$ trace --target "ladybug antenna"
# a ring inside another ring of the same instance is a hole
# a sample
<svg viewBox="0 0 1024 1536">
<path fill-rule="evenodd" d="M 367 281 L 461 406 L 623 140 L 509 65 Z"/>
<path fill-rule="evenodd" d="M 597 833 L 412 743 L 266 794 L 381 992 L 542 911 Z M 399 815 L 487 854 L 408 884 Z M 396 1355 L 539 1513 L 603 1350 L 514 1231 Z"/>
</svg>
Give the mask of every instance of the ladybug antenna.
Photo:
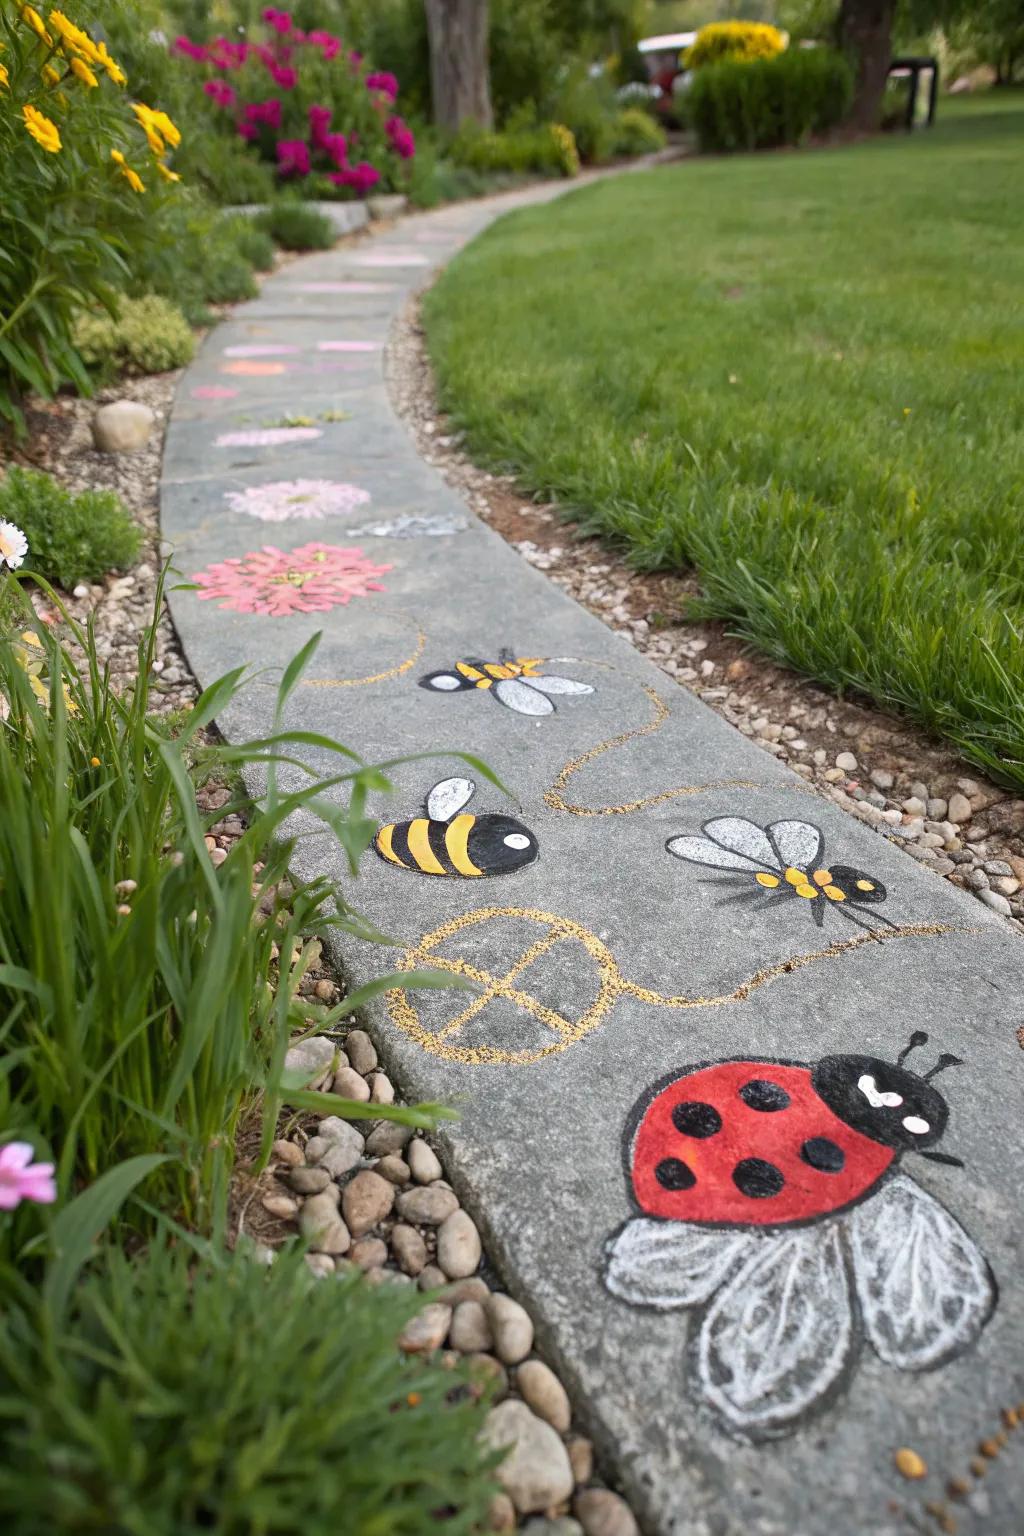
<svg viewBox="0 0 1024 1536">
<path fill-rule="evenodd" d="M 942 1053 L 935 1066 L 923 1075 L 923 1080 L 927 1081 L 948 1067 L 952 1066 L 963 1065 L 963 1060 L 949 1053 Z"/>
<path fill-rule="evenodd" d="M 919 1155 L 932 1161 L 949 1166 L 960 1168 L 964 1167 L 963 1161 L 954 1156 L 940 1152 L 930 1151 L 922 1151 Z"/>
<path fill-rule="evenodd" d="M 911 1035 L 908 1043 L 900 1053 L 897 1058 L 896 1065 L 900 1067 L 908 1054 L 915 1049 L 927 1043 L 929 1036 L 924 1030 L 914 1030 Z"/>
</svg>

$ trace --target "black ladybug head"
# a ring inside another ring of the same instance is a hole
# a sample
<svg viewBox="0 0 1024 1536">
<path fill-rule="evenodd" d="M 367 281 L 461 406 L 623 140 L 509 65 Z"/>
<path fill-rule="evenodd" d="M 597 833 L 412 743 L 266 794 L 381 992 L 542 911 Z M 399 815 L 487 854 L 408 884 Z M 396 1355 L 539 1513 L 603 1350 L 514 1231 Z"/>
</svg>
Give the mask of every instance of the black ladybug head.
<svg viewBox="0 0 1024 1536">
<path fill-rule="evenodd" d="M 907 1053 L 928 1041 L 926 1033 L 916 1030 L 894 1064 L 866 1055 L 834 1055 L 823 1058 L 813 1069 L 812 1082 L 817 1093 L 840 1119 L 868 1137 L 899 1152 L 922 1151 L 940 1141 L 948 1120 L 948 1107 L 941 1093 L 928 1081 L 947 1066 L 960 1064 L 959 1059 L 945 1053 L 928 1073 L 920 1075 L 902 1066 Z M 938 1154 L 930 1154 L 942 1161 L 958 1161 Z"/>
</svg>

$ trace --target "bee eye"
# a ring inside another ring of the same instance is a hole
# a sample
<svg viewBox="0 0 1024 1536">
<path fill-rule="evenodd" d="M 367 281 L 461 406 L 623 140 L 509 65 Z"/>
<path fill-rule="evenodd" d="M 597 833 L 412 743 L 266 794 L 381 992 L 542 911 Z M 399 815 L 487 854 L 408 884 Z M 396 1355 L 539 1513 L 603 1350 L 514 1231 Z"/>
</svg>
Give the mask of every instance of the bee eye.
<svg viewBox="0 0 1024 1536">
<path fill-rule="evenodd" d="M 930 1129 L 929 1123 L 919 1116 L 910 1115 L 903 1118 L 902 1122 L 902 1126 L 914 1135 L 922 1135 L 928 1133 Z"/>
<path fill-rule="evenodd" d="M 513 833 L 508 835 L 503 839 L 504 845 L 510 848 L 518 850 L 527 849 L 530 845 L 530 840 L 528 836 L 520 833 Z"/>
</svg>

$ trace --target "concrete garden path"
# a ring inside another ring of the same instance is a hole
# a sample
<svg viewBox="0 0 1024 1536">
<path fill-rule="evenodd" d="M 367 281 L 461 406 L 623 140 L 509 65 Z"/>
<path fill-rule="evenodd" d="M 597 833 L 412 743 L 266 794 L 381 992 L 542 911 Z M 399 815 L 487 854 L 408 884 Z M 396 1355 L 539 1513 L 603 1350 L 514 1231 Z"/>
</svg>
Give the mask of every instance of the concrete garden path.
<svg viewBox="0 0 1024 1536">
<path fill-rule="evenodd" d="M 267 731 L 279 670 L 318 629 L 324 639 L 287 718 L 379 758 L 457 747 L 479 752 L 516 794 L 512 801 L 481 781 L 471 798 L 464 765 L 447 757 L 396 769 L 396 794 L 371 807 L 383 825 L 354 888 L 340 850 L 320 831 L 303 842 L 299 873 L 327 872 L 402 949 L 348 943 L 341 957 L 354 984 L 399 964 L 440 966 L 473 982 L 476 990 L 394 993 L 370 1021 L 380 1048 L 407 1095 L 460 1103 L 463 1117 L 445 1135 L 450 1175 L 480 1221 L 509 1288 L 524 1299 L 610 1466 L 650 1531 L 685 1536 L 895 1536 L 911 1530 L 1014 1536 L 1022 1530 L 1024 1357 L 1020 1200 L 1024 1114 L 1024 947 L 1008 926 L 809 789 L 561 593 L 480 522 L 417 454 L 390 406 L 383 368 L 390 323 L 413 291 L 504 211 L 560 192 L 549 188 L 407 218 L 394 229 L 288 266 L 211 334 L 181 384 L 166 443 L 161 514 L 177 567 L 200 587 L 171 593 L 171 608 L 194 671 L 204 683 L 243 663 L 265 672 L 219 724 L 230 738 Z"/>
</svg>

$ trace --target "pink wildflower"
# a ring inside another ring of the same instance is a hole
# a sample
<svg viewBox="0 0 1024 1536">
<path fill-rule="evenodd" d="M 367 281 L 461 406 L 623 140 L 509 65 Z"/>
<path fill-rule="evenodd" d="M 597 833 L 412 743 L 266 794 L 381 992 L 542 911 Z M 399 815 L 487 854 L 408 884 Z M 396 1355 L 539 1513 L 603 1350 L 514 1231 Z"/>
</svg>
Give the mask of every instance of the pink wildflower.
<svg viewBox="0 0 1024 1536">
<path fill-rule="evenodd" d="M 347 147 L 347 141 L 345 135 L 340 133 L 334 133 L 326 136 L 321 147 L 332 158 L 339 169 L 344 169 L 346 163 Z"/>
<path fill-rule="evenodd" d="M 177 52 L 198 62 L 205 62 L 208 56 L 207 51 L 203 46 L 194 43 L 186 36 L 182 35 L 176 38 L 172 48 L 172 52 Z"/>
<path fill-rule="evenodd" d="M 29 1143 L 11 1142 L 0 1148 L 0 1210 L 13 1210 L 23 1199 L 42 1204 L 54 1203 L 57 1196 L 56 1187 L 53 1179 L 54 1167 L 52 1163 L 32 1163 L 33 1149 Z"/>
<path fill-rule="evenodd" d="M 334 184 L 352 188 L 358 196 L 362 196 L 380 181 L 380 172 L 368 162 L 364 161 L 355 166 L 330 174 L 328 179 Z"/>
<path fill-rule="evenodd" d="M 262 12 L 262 19 L 283 36 L 292 30 L 292 18 L 288 12 L 269 7 Z"/>
<path fill-rule="evenodd" d="M 368 90 L 381 92 L 393 102 L 397 99 L 399 84 L 394 74 L 389 72 L 376 72 L 367 75 L 365 83 Z"/>
<path fill-rule="evenodd" d="M 314 148 L 325 148 L 332 112 L 329 106 L 311 105 L 308 111 L 308 116 L 310 127 L 310 141 Z"/>
<path fill-rule="evenodd" d="M 415 138 L 412 132 L 402 118 L 398 116 L 393 116 L 387 120 L 386 131 L 392 147 L 402 159 L 411 159 L 415 154 Z"/>
<path fill-rule="evenodd" d="M 275 64 L 268 70 L 276 85 L 285 90 L 293 90 L 298 83 L 298 74 L 294 68 Z"/>
<path fill-rule="evenodd" d="M 236 99 L 236 94 L 232 87 L 222 80 L 212 80 L 204 83 L 203 90 L 218 105 L 226 108 L 232 106 Z"/>
<path fill-rule="evenodd" d="M 276 149 L 280 172 L 285 175 L 296 174 L 304 176 L 309 174 L 311 167 L 309 147 L 304 140 L 279 140 Z"/>
</svg>

